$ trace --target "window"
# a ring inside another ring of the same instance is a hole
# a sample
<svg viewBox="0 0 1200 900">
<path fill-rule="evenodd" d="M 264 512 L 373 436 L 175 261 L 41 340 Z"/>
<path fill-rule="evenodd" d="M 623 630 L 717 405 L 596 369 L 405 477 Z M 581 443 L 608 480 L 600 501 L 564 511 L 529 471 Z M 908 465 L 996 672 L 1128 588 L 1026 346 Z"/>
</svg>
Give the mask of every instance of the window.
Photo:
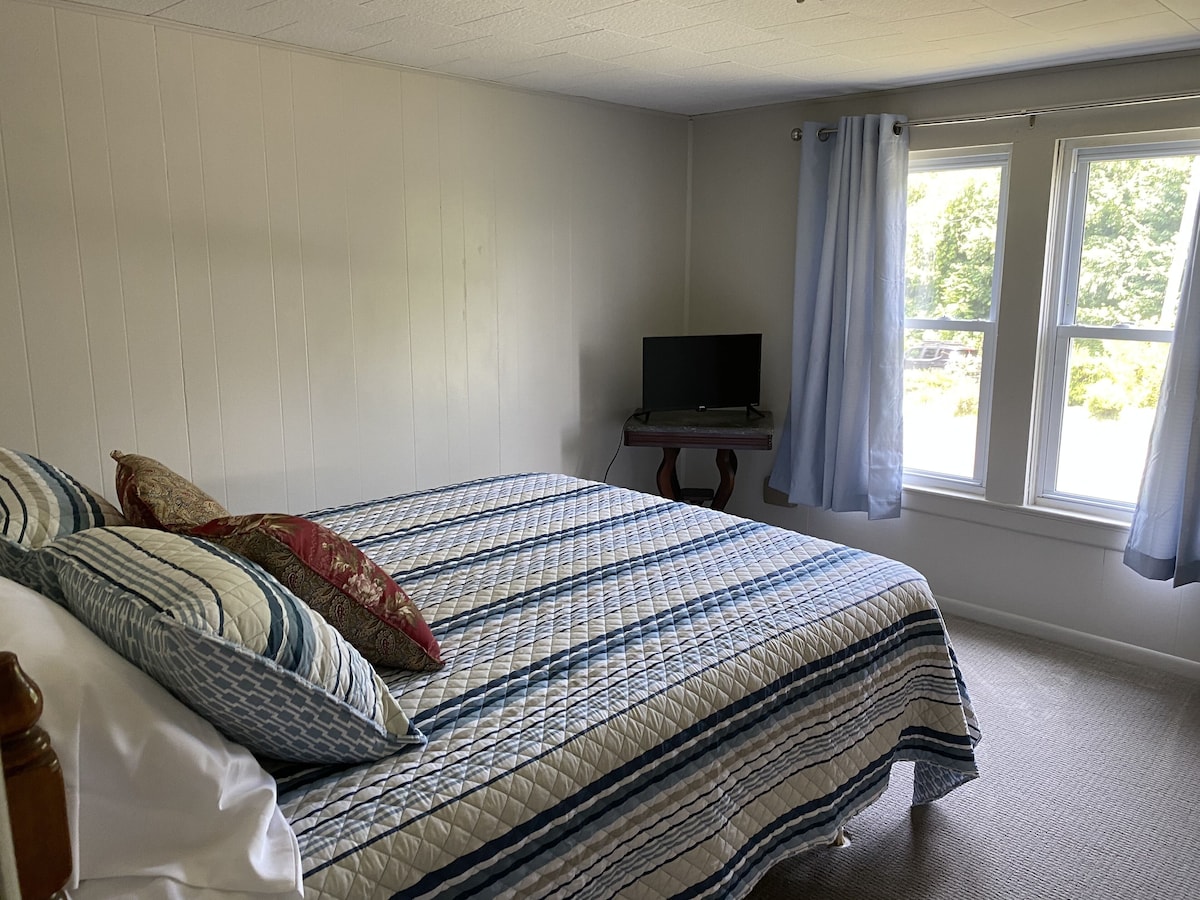
<svg viewBox="0 0 1200 900">
<path fill-rule="evenodd" d="M 996 326 L 1008 179 L 1009 149 L 993 147 L 962 150 L 911 153 L 907 205 L 904 386 L 904 478 L 907 484 L 951 484 L 967 490 L 983 489 L 995 350 Z"/>
<path fill-rule="evenodd" d="M 1060 145 L 1059 195 L 1052 240 L 1050 289 L 1044 345 L 1037 494 L 1038 503 L 1085 511 L 1131 511 L 1136 501 L 1180 295 L 1181 277 L 1190 242 L 1190 212 L 1200 195 L 1200 140 L 1135 142 L 1113 137 L 1069 140 Z"/>
</svg>

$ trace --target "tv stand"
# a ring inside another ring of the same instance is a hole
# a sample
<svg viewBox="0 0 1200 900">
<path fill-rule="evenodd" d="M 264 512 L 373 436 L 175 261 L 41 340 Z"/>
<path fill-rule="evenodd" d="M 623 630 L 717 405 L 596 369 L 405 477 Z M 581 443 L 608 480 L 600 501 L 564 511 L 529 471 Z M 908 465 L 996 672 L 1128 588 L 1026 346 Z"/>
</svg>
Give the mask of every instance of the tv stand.
<svg viewBox="0 0 1200 900">
<path fill-rule="evenodd" d="M 745 405 L 745 414 L 747 419 L 760 419 L 770 415 L 770 413 L 761 411 L 756 407 L 752 405 Z M 632 417 L 643 423 L 648 423 L 653 410 L 644 408 L 640 408 L 632 413 Z M 691 410 L 686 412 L 701 415 L 711 413 L 708 407 L 700 407 L 695 410 Z M 723 411 L 711 411 L 714 412 L 725 412 Z M 661 416 L 663 411 L 659 411 Z"/>
<path fill-rule="evenodd" d="M 773 440 L 773 418 L 771 412 L 748 407 L 744 410 L 667 411 L 656 412 L 653 424 L 649 420 L 649 411 L 641 410 L 627 421 L 624 430 L 624 445 L 629 446 L 660 447 L 664 456 L 657 473 L 658 492 L 669 499 L 711 505 L 712 509 L 723 510 L 732 493 L 737 467 L 736 449 L 771 449 Z M 716 449 L 716 464 L 721 477 L 716 491 L 681 488 L 675 469 L 679 452 L 683 447 Z M 642 412 L 647 414 L 645 419 L 639 418 Z"/>
</svg>

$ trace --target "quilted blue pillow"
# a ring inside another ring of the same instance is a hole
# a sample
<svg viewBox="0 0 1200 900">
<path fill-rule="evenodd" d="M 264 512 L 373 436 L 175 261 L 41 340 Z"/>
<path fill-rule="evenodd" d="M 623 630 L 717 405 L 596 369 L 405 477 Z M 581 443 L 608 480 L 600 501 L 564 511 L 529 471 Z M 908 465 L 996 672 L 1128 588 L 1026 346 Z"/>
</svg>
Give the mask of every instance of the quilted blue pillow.
<svg viewBox="0 0 1200 900">
<path fill-rule="evenodd" d="M 121 514 L 101 496 L 58 468 L 24 452 L 0 448 L 0 535 L 21 546 L 32 548 L 44 546 L 60 536 L 97 526 L 127 524 Z"/>
<path fill-rule="evenodd" d="M 424 741 L 369 663 L 324 620 L 262 568 L 201 539 L 156 530 L 128 527 L 100 527 L 65 536 L 35 553 L 54 575 L 50 593 L 103 640 L 178 696 L 227 735 L 260 755 L 296 762 L 341 763 L 374 760 Z"/>
<path fill-rule="evenodd" d="M 127 524 L 120 512 L 101 496 L 55 466 L 24 452 L 0 448 L 0 576 L 6 577 L 39 591 L 43 589 L 41 575 L 30 551 L 46 545 L 61 536 L 92 527 Z"/>
</svg>

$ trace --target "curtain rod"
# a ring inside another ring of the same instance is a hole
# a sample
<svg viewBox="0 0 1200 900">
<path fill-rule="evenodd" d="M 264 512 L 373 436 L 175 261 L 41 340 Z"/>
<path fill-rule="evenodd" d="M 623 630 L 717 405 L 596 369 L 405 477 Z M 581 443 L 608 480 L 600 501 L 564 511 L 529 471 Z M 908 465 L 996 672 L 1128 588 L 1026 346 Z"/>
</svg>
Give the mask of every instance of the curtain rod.
<svg viewBox="0 0 1200 900">
<path fill-rule="evenodd" d="M 898 129 L 904 127 L 921 127 L 971 123 L 1028 117 L 1032 120 L 1041 115 L 1073 111 L 1116 108 L 1151 103 L 1200 99 L 1200 91 L 1193 92 L 1157 95 L 1133 98 L 1027 109 L 993 113 L 942 118 L 914 120 L 906 123 L 897 123 L 893 128 L 898 133 Z M 826 127 L 818 131 L 819 140 L 824 140 L 837 133 L 837 127 Z M 794 128 L 791 133 L 793 141 L 800 141 L 802 137 L 802 128 Z"/>
</svg>

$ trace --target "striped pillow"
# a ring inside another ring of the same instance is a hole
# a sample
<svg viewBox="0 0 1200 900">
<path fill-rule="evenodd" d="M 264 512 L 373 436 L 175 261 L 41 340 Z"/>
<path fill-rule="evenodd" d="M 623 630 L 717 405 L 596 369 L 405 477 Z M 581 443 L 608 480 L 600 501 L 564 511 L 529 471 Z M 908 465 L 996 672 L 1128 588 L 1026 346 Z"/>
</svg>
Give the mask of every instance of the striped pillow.
<svg viewBox="0 0 1200 900">
<path fill-rule="evenodd" d="M 62 470 L 31 455 L 18 451 L 0 448 L 0 535 L 18 545 L 32 549 L 44 546 L 61 536 L 98 526 L 127 524 L 125 519 L 108 501 Z"/>
<path fill-rule="evenodd" d="M 263 569 L 203 540 L 156 530 L 129 527 L 92 529 L 62 538 L 35 554 L 48 557 L 54 568 L 58 599 L 95 633 L 233 739 L 262 755 L 295 762 L 344 763 L 377 759 L 424 741 L 369 663 L 328 624 Z"/>
</svg>

